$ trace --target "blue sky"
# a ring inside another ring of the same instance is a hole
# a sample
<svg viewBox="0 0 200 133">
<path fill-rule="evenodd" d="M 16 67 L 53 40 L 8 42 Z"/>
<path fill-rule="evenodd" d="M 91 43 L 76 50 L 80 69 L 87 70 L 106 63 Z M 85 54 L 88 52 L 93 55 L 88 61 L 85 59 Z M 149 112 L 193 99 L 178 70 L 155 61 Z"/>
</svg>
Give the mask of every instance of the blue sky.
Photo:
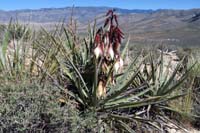
<svg viewBox="0 0 200 133">
<path fill-rule="evenodd" d="M 41 8 L 58 7 L 63 7 L 75 5 L 76 6 L 102 6 L 117 7 L 129 9 L 183 9 L 200 8 L 200 0 L 0 0 L 0 10 L 7 10 L 26 9 L 37 9 Z"/>
</svg>

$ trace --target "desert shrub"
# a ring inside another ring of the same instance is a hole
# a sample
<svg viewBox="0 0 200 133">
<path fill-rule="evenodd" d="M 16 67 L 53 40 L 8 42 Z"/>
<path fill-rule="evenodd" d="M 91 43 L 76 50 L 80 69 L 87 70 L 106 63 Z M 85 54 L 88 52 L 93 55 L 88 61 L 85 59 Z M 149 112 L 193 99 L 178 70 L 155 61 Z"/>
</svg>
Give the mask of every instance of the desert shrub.
<svg viewBox="0 0 200 133">
<path fill-rule="evenodd" d="M 1 103 L 0 108 L 0 131 L 3 132 L 65 132 L 73 130 L 72 126 L 79 122 L 78 114 L 78 110 L 71 105 L 67 103 L 63 108 L 58 101 L 58 99 L 62 98 L 58 90 L 58 88 L 53 86 L 49 84 L 44 87 L 40 85 L 37 81 L 31 82 L 23 81 L 25 82 L 15 83 L 8 82 L 0 85 L 0 99 Z"/>
</svg>

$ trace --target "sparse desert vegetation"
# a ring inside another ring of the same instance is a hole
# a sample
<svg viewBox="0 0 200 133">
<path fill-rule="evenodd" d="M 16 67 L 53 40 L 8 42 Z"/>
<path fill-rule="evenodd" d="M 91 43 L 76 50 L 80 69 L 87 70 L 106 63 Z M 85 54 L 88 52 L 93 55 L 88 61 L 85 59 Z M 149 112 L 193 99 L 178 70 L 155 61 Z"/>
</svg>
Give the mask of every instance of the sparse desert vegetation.
<svg viewBox="0 0 200 133">
<path fill-rule="evenodd" d="M 97 19 L 94 24 L 89 24 L 87 33 L 82 36 L 77 32 L 76 22 L 72 20 L 69 24 L 61 23 L 51 30 L 47 30 L 43 28 L 35 30 L 24 24 L 16 23 L 11 21 L 8 25 L 1 25 L 0 30 L 0 132 L 100 132 L 98 133 L 108 132 L 187 132 L 199 130 L 200 124 L 200 110 L 199 106 L 200 94 L 200 72 L 199 49 L 193 49 L 181 47 L 173 47 L 160 44 L 147 47 L 137 46 L 133 44 L 123 32 L 118 21 L 117 15 L 113 10 L 109 10 L 101 19 L 105 23 L 99 24 Z M 124 37 L 128 41 L 125 43 L 121 42 Z"/>
</svg>

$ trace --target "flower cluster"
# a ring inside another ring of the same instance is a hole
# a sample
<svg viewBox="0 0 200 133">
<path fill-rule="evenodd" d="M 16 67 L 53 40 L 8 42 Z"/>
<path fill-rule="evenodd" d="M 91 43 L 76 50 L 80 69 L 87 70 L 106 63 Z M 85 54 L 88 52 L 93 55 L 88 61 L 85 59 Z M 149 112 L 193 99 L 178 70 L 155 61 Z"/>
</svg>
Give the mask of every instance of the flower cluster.
<svg viewBox="0 0 200 133">
<path fill-rule="evenodd" d="M 101 63 L 101 70 L 99 75 L 98 88 L 97 93 L 99 97 L 104 96 L 105 96 L 106 92 L 106 82 L 109 78 L 109 82 L 110 82 L 115 85 L 114 72 L 115 69 L 116 74 L 119 70 L 121 70 L 123 66 L 123 61 L 121 57 L 120 56 L 120 46 L 124 35 L 120 28 L 119 29 L 117 16 L 118 15 L 114 14 L 114 10 L 109 10 L 106 15 L 106 19 L 103 27 L 99 28 L 96 33 L 95 40 L 94 39 L 95 45 L 94 54 L 98 63 Z M 108 73 L 109 73 L 112 69 L 110 78 L 108 74 Z M 112 67 L 114 67 L 114 69 L 113 71 Z"/>
</svg>

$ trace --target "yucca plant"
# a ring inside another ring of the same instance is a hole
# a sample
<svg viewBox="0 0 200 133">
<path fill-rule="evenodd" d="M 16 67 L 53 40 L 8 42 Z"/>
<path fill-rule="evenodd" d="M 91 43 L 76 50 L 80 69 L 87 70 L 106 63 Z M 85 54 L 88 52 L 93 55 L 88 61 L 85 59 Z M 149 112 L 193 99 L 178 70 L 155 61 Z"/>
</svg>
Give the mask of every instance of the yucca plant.
<svg viewBox="0 0 200 133">
<path fill-rule="evenodd" d="M 177 87 L 179 87 L 182 82 L 188 77 L 189 71 L 191 71 L 195 63 L 183 72 L 180 72 L 181 68 L 182 70 L 183 62 L 184 58 L 178 62 L 174 63 L 166 61 L 165 60 L 163 57 L 163 53 L 161 51 L 160 56 L 158 59 L 153 59 L 152 53 L 150 56 L 150 61 L 148 65 L 147 66 L 145 62 L 145 69 L 149 69 L 141 74 L 143 75 L 143 76 L 146 80 L 150 86 L 155 86 L 154 88 L 153 95 L 162 95 L 169 94 L 174 91 Z M 172 68 L 173 66 L 174 68 L 174 69 Z"/>
<path fill-rule="evenodd" d="M 132 62 L 128 66 L 123 67 L 124 56 L 126 52 L 128 44 L 127 43 L 121 54 L 120 47 L 124 36 L 118 24 L 117 16 L 113 10 L 109 10 L 105 16 L 106 20 L 104 26 L 99 28 L 96 32 L 95 27 L 89 29 L 89 37 L 81 40 L 70 28 L 68 29 L 63 26 L 61 29 L 64 33 L 58 31 L 49 33 L 44 30 L 45 39 L 44 42 L 48 43 L 48 46 L 44 45 L 38 47 L 41 51 L 44 63 L 46 59 L 47 65 L 42 65 L 44 66 L 43 70 L 47 78 L 49 77 L 60 88 L 64 94 L 60 100 L 63 104 L 68 100 L 72 100 L 80 111 L 80 115 L 89 125 L 85 124 L 85 131 L 88 131 L 87 127 L 90 126 L 90 130 L 95 130 L 99 132 L 114 131 L 116 130 L 121 131 L 136 132 L 141 129 L 146 127 L 146 131 L 149 126 L 161 131 L 163 126 L 161 117 L 163 114 L 163 109 L 167 109 L 167 101 L 169 101 L 185 95 L 184 93 L 170 95 L 174 90 L 178 89 L 180 84 L 185 80 L 190 69 L 185 72 L 178 81 L 173 82 L 178 68 L 175 70 L 170 78 L 158 83 L 155 77 L 154 67 L 159 67 L 152 65 L 151 84 L 140 73 L 140 67 L 144 60 L 139 61 L 137 60 L 139 56 L 135 57 Z M 76 132 L 84 130 L 81 126 Z M 37 44 L 41 44 L 40 39 Z M 160 116 L 158 119 L 154 117 Z"/>
<path fill-rule="evenodd" d="M 4 35 L 1 41 L 0 48 L 0 74 L 3 79 L 15 79 L 20 80 L 23 78 L 30 76 L 32 72 L 31 63 L 33 58 L 34 52 L 32 46 L 34 34 L 33 33 L 27 25 L 21 25 L 17 23 L 13 23 L 11 20 L 10 23 L 6 26 L 5 27 L 3 31 L 2 31 Z"/>
<path fill-rule="evenodd" d="M 183 97 L 176 98 L 166 104 L 168 106 L 158 106 L 160 107 L 172 111 L 172 115 L 173 114 L 177 115 L 178 112 L 180 118 L 181 116 L 183 121 L 184 120 L 191 120 L 199 117 L 193 113 L 192 102 L 193 102 L 192 97 L 192 90 L 194 82 L 194 77 L 192 77 L 192 73 L 195 67 L 196 67 L 196 63 L 195 62 L 191 63 L 188 67 L 189 68 L 183 68 L 184 62 L 183 63 L 185 57 L 184 57 L 179 61 L 175 64 L 170 62 L 167 62 L 163 57 L 163 52 L 160 53 L 160 58 L 154 58 L 152 54 L 151 53 L 150 59 L 150 63 L 147 65 L 145 64 L 146 69 L 150 70 L 143 73 L 142 74 L 144 78 L 145 78 L 148 83 L 149 86 L 155 86 L 152 88 L 154 88 L 151 93 L 152 96 L 160 96 L 165 95 L 178 96 L 179 94 L 183 94 Z M 172 65 L 174 65 L 174 71 L 169 71 L 172 69 Z M 187 82 L 184 80 L 187 79 Z M 185 69 L 185 71 L 181 70 Z M 179 117 L 175 117 L 175 119 L 177 118 Z M 189 64 L 184 64 L 187 65 Z M 190 73 L 188 72 L 191 71 Z"/>
</svg>

